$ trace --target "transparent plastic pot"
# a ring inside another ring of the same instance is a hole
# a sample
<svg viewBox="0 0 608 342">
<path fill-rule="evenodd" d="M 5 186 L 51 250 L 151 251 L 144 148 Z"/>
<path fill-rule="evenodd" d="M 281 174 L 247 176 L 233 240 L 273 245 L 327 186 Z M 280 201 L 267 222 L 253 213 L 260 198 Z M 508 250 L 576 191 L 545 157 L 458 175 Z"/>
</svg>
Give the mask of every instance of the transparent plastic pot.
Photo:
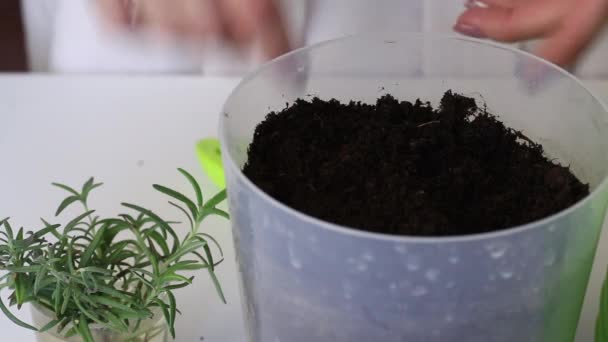
<svg viewBox="0 0 608 342">
<path fill-rule="evenodd" d="M 470 342 L 507 341 L 573 341 L 607 203 L 608 145 L 608 117 L 605 107 L 578 81 L 566 72 L 526 53 L 476 40 L 420 34 L 378 33 L 339 39 L 296 51 L 272 61 L 242 81 L 229 98 L 222 113 L 220 132 L 234 236 L 249 340 L 258 342 L 359 341 L 465 341 Z M 274 200 L 249 181 L 241 171 L 255 127 L 270 110 L 280 110 L 297 98 L 310 96 L 372 102 L 385 93 L 407 100 L 424 99 L 436 104 L 447 89 L 474 97 L 509 126 L 519 130 L 543 145 L 551 158 L 557 158 L 591 187 L 591 195 L 570 208 L 547 218 L 511 229 L 485 234 L 436 238 L 381 235 L 342 227 L 307 216 Z"/>
</svg>

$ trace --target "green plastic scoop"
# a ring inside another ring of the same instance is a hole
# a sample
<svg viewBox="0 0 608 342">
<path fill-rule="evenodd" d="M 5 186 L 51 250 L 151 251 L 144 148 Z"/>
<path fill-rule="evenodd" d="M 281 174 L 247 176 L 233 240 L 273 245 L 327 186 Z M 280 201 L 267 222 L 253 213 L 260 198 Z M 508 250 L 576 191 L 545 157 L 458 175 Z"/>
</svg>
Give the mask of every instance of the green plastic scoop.
<svg viewBox="0 0 608 342">
<path fill-rule="evenodd" d="M 224 170 L 222 165 L 220 144 L 218 140 L 213 138 L 207 138 L 198 142 L 196 146 L 196 151 L 198 158 L 203 170 L 215 185 L 216 185 L 221 189 L 226 188 Z"/>
</svg>

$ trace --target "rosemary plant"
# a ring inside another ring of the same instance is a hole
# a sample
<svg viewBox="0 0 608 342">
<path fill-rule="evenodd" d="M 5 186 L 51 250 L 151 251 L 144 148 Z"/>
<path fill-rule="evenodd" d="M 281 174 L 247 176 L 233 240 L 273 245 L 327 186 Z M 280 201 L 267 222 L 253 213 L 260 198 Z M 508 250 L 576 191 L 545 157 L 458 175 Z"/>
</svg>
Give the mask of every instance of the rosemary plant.
<svg viewBox="0 0 608 342">
<path fill-rule="evenodd" d="M 207 270 L 221 300 L 226 302 L 214 268 L 224 259 L 214 260 L 211 247 L 217 248 L 222 256 L 221 247 L 212 236 L 200 231 L 201 224 L 207 216 L 216 215 L 228 218 L 228 214 L 216 207 L 227 197 L 224 190 L 205 202 L 200 187 L 195 178 L 183 169 L 178 169 L 191 184 L 195 195 L 194 200 L 163 185 L 154 185 L 155 189 L 171 198 L 170 204 L 178 209 L 188 221 L 190 231 L 181 239 L 174 228 L 178 222 L 166 221 L 150 210 L 134 204 L 121 203 L 133 213 L 106 218 L 99 217 L 88 205 L 89 193 L 101 185 L 91 178 L 82 187 L 81 192 L 62 184 L 53 184 L 69 193 L 56 210 L 56 217 L 73 204 L 81 204 L 83 212 L 64 225 L 50 223 L 42 218 L 43 228 L 34 232 L 13 229 L 8 218 L 0 221 L 0 269 L 6 272 L 0 279 L 0 290 L 10 290 L 9 304 L 19 309 L 26 303 L 36 304 L 51 311 L 54 317 L 46 326 L 36 328 L 20 320 L 9 311 L 7 305 L 0 300 L 0 308 L 7 317 L 20 326 L 42 332 L 53 328 L 67 338 L 79 334 L 84 341 L 94 341 L 90 330 L 93 325 L 128 335 L 137 332 L 141 322 L 151 318 L 155 312 L 162 312 L 171 335 L 175 337 L 175 322 L 178 311 L 174 291 L 192 283 L 194 277 L 183 274 L 200 268 Z"/>
</svg>

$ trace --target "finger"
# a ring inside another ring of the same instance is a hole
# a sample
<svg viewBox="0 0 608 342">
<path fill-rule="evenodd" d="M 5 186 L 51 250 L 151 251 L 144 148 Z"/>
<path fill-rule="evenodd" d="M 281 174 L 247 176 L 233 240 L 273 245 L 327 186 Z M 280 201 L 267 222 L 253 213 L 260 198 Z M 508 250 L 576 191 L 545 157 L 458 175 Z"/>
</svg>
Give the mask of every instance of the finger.
<svg viewBox="0 0 608 342">
<path fill-rule="evenodd" d="M 170 19 L 174 16 L 173 12 L 175 8 L 166 2 L 161 0 L 145 0 L 137 2 L 137 12 L 138 23 L 141 27 L 145 27 L 147 30 L 163 33 L 172 32 L 177 29 Z"/>
<path fill-rule="evenodd" d="M 181 22 L 178 26 L 183 34 L 189 38 L 202 39 L 211 35 L 220 35 L 222 30 L 222 16 L 215 0 L 186 0 L 182 6 L 183 12 Z"/>
<path fill-rule="evenodd" d="M 217 4 L 220 8 L 224 22 L 230 38 L 239 43 L 247 42 L 253 40 L 258 27 L 259 21 L 257 18 L 258 14 L 254 10 L 254 2 L 250 0 L 218 0 Z"/>
<path fill-rule="evenodd" d="M 604 1 L 599 1 L 593 0 L 585 2 L 585 6 L 579 6 L 576 11 L 572 11 L 565 19 L 561 27 L 538 47 L 536 51 L 537 55 L 556 64 L 566 67 L 573 65 L 580 55 L 594 40 L 602 28 L 606 14 L 608 14 L 608 3 Z"/>
<path fill-rule="evenodd" d="M 128 7 L 126 5 L 124 0 L 98 0 L 96 2 L 99 9 L 105 21 L 109 23 L 114 26 L 127 26 L 129 23 Z"/>
<path fill-rule="evenodd" d="M 466 35 L 489 38 L 505 42 L 510 42 L 534 38 L 545 35 L 553 30 L 557 25 L 566 12 L 559 1 L 544 0 L 542 1 L 522 2 L 518 6 L 511 8 L 492 7 L 486 8 L 471 8 L 465 11 L 459 18 L 454 28 L 457 31 Z"/>
<path fill-rule="evenodd" d="M 492 7 L 511 8 L 515 7 L 530 0 L 467 0 L 465 3 L 465 7 L 470 8 L 476 7 L 485 8 Z"/>
<path fill-rule="evenodd" d="M 288 52 L 291 48 L 289 39 L 283 19 L 279 9 L 272 0 L 254 0 L 254 4 L 258 7 L 254 9 L 259 14 L 257 18 L 259 27 L 259 37 L 262 51 L 267 58 L 271 59 Z"/>
<path fill-rule="evenodd" d="M 514 7 L 518 0 L 468 0 L 464 3 L 466 8 L 476 8 L 474 7 L 482 8 L 495 7 L 510 8 Z"/>
</svg>

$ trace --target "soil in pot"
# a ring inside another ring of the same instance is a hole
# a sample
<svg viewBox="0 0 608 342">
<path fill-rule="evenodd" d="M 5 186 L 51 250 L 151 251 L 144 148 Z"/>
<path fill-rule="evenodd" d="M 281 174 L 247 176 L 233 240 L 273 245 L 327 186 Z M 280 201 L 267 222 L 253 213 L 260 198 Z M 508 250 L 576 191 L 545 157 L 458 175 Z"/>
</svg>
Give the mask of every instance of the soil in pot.
<svg viewBox="0 0 608 342">
<path fill-rule="evenodd" d="M 464 235 L 504 229 L 533 221 L 558 212 L 574 204 L 589 193 L 589 186 L 581 182 L 568 168 L 547 157 L 542 147 L 518 131 L 507 127 L 493 115 L 477 105 L 474 99 L 447 91 L 437 108 L 419 100 L 415 102 L 400 101 L 389 95 L 379 98 L 375 105 L 357 102 L 343 103 L 336 100 L 300 99 L 279 112 L 271 112 L 257 128 L 248 152 L 248 160 L 243 170 L 246 176 L 269 195 L 293 208 L 323 220 L 363 230 L 391 234 L 422 236 Z"/>
</svg>

